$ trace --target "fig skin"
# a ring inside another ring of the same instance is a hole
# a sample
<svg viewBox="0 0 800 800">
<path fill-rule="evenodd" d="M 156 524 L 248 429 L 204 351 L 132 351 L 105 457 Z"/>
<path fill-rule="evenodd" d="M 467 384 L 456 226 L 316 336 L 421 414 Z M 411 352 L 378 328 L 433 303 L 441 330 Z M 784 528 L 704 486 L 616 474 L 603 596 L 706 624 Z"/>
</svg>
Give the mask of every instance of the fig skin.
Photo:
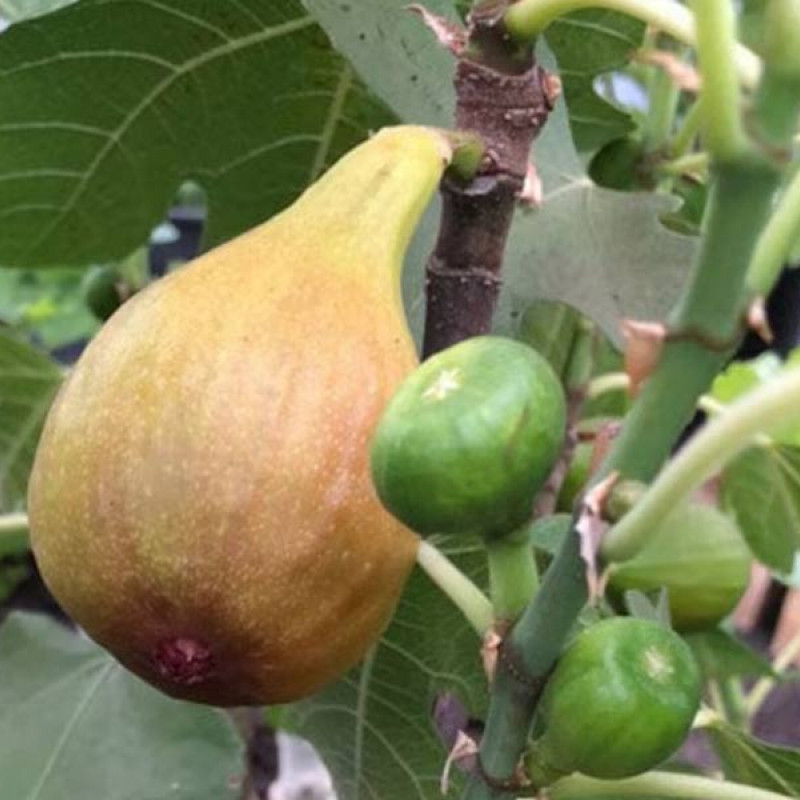
<svg viewBox="0 0 800 800">
<path fill-rule="evenodd" d="M 371 449 L 372 474 L 381 501 L 396 517 L 422 536 L 437 533 L 482 536 L 495 541 L 513 533 L 531 517 L 534 498 L 552 469 L 562 445 L 565 431 L 565 405 L 562 385 L 546 360 L 527 344 L 496 336 L 480 336 L 461 342 L 431 357 L 406 379 L 391 400 L 377 428 Z"/>
<path fill-rule="evenodd" d="M 667 516 L 639 553 L 630 560 L 612 565 L 610 569 L 610 587 L 616 591 L 667 589 L 672 622 L 677 631 L 688 632 L 713 628 L 734 609 L 747 587 L 752 563 L 752 556 L 735 519 L 713 506 L 690 502 L 678 507 Z"/>
<path fill-rule="evenodd" d="M 445 167 L 446 145 L 441 135 L 425 128 L 402 127 L 385 130 L 346 156 L 284 213 L 144 290 L 121 308 L 95 338 L 63 386 L 47 420 L 28 489 L 32 545 L 45 582 L 68 613 L 129 669 L 174 697 L 221 706 L 282 703 L 308 695 L 338 677 L 359 660 L 384 630 L 414 562 L 419 539 L 384 511 L 371 486 L 367 445 L 386 402 L 417 361 L 402 309 L 399 271 L 410 236 Z"/>
<path fill-rule="evenodd" d="M 581 633 L 563 654 L 546 686 L 540 705 L 544 733 L 536 747 L 537 766 L 546 774 L 556 775 L 577 772 L 600 779 L 618 779 L 642 773 L 664 761 L 681 745 L 688 733 L 700 703 L 702 686 L 701 676 L 688 645 L 673 631 L 649 620 L 618 617 L 604 620 Z"/>
</svg>

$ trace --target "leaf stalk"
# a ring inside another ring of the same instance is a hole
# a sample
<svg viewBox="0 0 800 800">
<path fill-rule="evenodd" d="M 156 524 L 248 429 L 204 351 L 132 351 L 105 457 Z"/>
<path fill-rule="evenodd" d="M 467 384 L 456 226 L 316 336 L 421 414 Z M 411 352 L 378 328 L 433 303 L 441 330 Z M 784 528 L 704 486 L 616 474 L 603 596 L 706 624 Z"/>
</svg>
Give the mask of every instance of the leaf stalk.
<svg viewBox="0 0 800 800">
<path fill-rule="evenodd" d="M 482 591 L 439 550 L 429 542 L 422 540 L 417 552 L 417 562 L 427 575 L 462 612 L 477 634 L 482 637 L 491 629 L 493 618 L 492 604 Z"/>
</svg>

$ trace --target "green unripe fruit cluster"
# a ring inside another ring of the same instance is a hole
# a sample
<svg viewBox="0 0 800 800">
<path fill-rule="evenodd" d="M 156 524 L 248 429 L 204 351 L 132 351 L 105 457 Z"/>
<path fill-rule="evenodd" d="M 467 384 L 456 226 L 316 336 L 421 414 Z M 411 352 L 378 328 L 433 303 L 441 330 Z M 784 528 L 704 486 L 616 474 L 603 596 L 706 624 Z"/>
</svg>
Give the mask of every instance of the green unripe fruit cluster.
<svg viewBox="0 0 800 800">
<path fill-rule="evenodd" d="M 562 656 L 546 687 L 541 706 L 543 736 L 535 745 L 538 772 L 554 775 L 576 772 L 602 779 L 617 779 L 642 773 L 664 761 L 683 743 L 698 709 L 701 695 L 701 675 L 689 648 L 677 634 L 655 622 L 630 618 L 616 618 L 600 622 L 582 633 Z"/>
<path fill-rule="evenodd" d="M 385 411 L 372 443 L 371 460 L 373 479 L 381 501 L 397 517 L 417 533 L 476 533 L 490 539 L 512 532 L 530 518 L 535 495 L 548 476 L 562 447 L 565 429 L 565 404 L 562 386 L 545 359 L 529 347 L 513 340 L 486 336 L 465 341 L 427 360 L 403 383 Z"/>
</svg>

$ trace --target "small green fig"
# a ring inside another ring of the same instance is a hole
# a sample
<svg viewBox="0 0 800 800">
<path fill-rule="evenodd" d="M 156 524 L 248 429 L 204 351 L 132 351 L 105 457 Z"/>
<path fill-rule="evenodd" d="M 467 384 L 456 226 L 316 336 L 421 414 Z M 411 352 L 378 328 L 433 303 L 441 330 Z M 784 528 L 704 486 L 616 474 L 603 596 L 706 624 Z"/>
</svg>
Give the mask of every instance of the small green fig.
<svg viewBox="0 0 800 800">
<path fill-rule="evenodd" d="M 700 673 L 688 645 L 674 632 L 652 621 L 629 618 L 613 618 L 598 623 L 581 633 L 560 659 L 546 687 L 541 703 L 542 738 L 536 742 L 533 753 L 535 772 L 552 776 L 580 772 L 591 777 L 611 779 L 636 775 L 656 766 L 672 754 L 685 739 L 699 706 L 702 685 Z"/>
<path fill-rule="evenodd" d="M 684 631 L 713 627 L 734 608 L 748 584 L 752 556 L 734 519 L 713 506 L 690 503 L 681 506 L 664 519 L 642 550 L 631 560 L 614 564 L 610 567 L 611 587 L 620 590 L 648 590 L 663 587 L 667 588 L 672 622 L 676 629 Z"/>
<path fill-rule="evenodd" d="M 467 340 L 433 356 L 408 377 L 391 400 L 377 428 L 371 451 L 372 474 L 380 499 L 393 514 L 418 533 L 473 533 L 492 539 L 510 533 L 531 518 L 534 496 L 549 474 L 562 446 L 565 429 L 565 403 L 562 387 L 546 360 L 530 347 L 509 339 L 487 336 Z"/>
</svg>

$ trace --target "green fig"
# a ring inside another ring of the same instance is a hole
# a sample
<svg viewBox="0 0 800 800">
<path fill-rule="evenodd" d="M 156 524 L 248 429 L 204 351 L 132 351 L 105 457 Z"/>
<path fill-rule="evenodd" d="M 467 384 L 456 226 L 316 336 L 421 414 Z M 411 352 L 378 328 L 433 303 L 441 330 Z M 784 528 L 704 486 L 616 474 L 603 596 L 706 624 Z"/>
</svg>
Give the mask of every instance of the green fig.
<svg viewBox="0 0 800 800">
<path fill-rule="evenodd" d="M 288 702 L 314 692 L 353 666 L 383 632 L 414 562 L 419 539 L 383 510 L 371 485 L 367 446 L 386 402 L 417 361 L 399 295 L 402 260 L 415 226 L 444 170 L 451 151 L 443 133 L 420 127 L 387 128 L 346 156 L 283 213 L 150 286 L 119 309 L 90 345 L 64 385 L 47 419 L 28 490 L 32 545 L 44 579 L 66 611 L 129 669 L 173 696 L 222 706 Z"/>
<path fill-rule="evenodd" d="M 551 779 L 577 771 L 594 778 L 613 779 L 636 775 L 656 766 L 670 756 L 684 741 L 699 707 L 702 685 L 701 676 L 688 645 L 674 632 L 652 621 L 628 618 L 613 618 L 601 621 L 580 634 L 561 657 L 546 686 L 540 705 L 540 721 L 545 731 L 532 750 L 530 763 L 533 773 Z"/>
<path fill-rule="evenodd" d="M 461 342 L 429 358 L 403 382 L 384 412 L 371 447 L 372 474 L 380 499 L 395 516 L 419 534 L 477 534 L 490 540 L 505 537 L 531 518 L 535 495 L 549 474 L 562 446 L 565 427 L 565 402 L 562 386 L 546 359 L 526 344 L 496 336 L 480 336 Z"/>
<path fill-rule="evenodd" d="M 679 507 L 666 517 L 641 551 L 631 560 L 610 565 L 610 588 L 620 590 L 649 590 L 664 587 L 668 590 L 669 607 L 674 627 L 682 632 L 713 627 L 733 609 L 747 587 L 752 557 L 735 520 L 715 507 L 696 503 L 688 503 Z"/>
</svg>

